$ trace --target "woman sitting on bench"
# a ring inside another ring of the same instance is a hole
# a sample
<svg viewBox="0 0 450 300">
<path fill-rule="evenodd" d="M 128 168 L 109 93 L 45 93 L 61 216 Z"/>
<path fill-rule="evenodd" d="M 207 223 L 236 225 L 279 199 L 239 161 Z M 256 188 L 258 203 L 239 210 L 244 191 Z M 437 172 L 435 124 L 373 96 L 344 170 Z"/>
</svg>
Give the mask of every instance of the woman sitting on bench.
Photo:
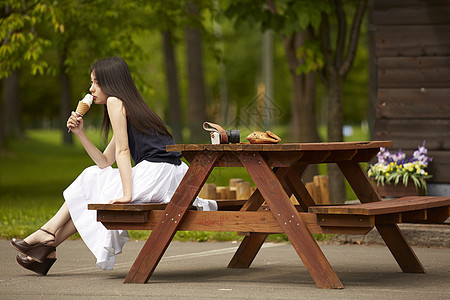
<svg viewBox="0 0 450 300">
<path fill-rule="evenodd" d="M 127 231 L 108 230 L 100 223 L 96 221 L 96 211 L 88 210 L 87 206 L 91 203 L 168 203 L 189 167 L 180 161 L 181 154 L 177 152 L 166 152 L 166 145 L 174 144 L 173 138 L 159 116 L 148 107 L 137 90 L 125 61 L 116 57 L 101 60 L 94 63 L 91 69 L 91 83 L 90 91 L 95 103 L 104 105 L 103 133 L 107 139 L 110 127 L 114 133 L 106 149 L 102 152 L 91 142 L 83 129 L 83 118 L 73 111 L 67 122 L 67 126 L 77 137 L 96 165 L 85 169 L 79 176 L 63 193 L 65 202 L 57 213 L 41 228 L 23 240 L 13 239 L 11 243 L 14 248 L 21 252 L 16 259 L 20 266 L 42 275 L 46 274 L 56 260 L 56 247 L 73 234 L 78 231 L 81 237 L 96 258 L 98 267 L 107 270 L 112 269 L 115 262 L 115 256 L 120 253 L 125 242 L 129 240 Z M 217 210 L 217 204 L 213 201 L 197 198 L 194 204 L 200 210 Z M 118 169 L 110 167 L 115 161 Z M 135 164 L 132 168 L 130 154 Z"/>
</svg>

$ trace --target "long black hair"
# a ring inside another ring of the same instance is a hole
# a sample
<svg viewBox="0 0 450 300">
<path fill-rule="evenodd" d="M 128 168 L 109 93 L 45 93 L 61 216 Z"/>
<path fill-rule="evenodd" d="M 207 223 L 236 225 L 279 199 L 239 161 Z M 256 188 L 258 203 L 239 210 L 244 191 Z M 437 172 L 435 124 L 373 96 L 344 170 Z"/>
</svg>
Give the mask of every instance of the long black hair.
<svg viewBox="0 0 450 300">
<path fill-rule="evenodd" d="M 91 68 L 91 73 L 94 72 L 96 80 L 102 91 L 108 97 L 112 96 L 116 97 L 122 101 L 126 111 L 127 119 L 136 130 L 142 133 L 148 133 L 152 130 L 160 134 L 172 137 L 164 123 L 161 119 L 144 101 L 137 89 L 130 72 L 127 64 L 122 58 L 116 57 L 111 57 L 100 60 L 94 63 Z M 107 139 L 111 125 L 107 109 L 105 104 L 104 115 L 102 127 L 102 131 Z"/>
</svg>

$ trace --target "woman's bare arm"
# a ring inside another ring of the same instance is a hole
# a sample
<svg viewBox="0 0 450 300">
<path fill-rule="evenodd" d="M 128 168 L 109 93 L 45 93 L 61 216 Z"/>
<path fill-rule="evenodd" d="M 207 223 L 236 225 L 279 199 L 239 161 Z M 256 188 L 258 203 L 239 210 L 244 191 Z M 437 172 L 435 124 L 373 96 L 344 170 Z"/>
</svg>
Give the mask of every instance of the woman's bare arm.
<svg viewBox="0 0 450 300">
<path fill-rule="evenodd" d="M 128 141 L 126 114 L 125 109 L 121 100 L 115 97 L 109 97 L 107 100 L 107 107 L 109 116 L 114 134 L 115 158 L 119 171 L 121 177 L 123 190 L 123 197 L 109 201 L 111 203 L 127 203 L 131 201 L 132 195 L 132 174 L 130 152 Z"/>
<path fill-rule="evenodd" d="M 115 149 L 114 136 L 108 145 L 103 153 L 96 147 L 88 137 L 85 132 L 83 128 L 83 119 L 74 112 L 73 112 L 67 123 L 67 127 L 75 134 L 85 149 L 88 154 L 97 166 L 103 169 L 113 164 L 115 160 Z"/>
</svg>

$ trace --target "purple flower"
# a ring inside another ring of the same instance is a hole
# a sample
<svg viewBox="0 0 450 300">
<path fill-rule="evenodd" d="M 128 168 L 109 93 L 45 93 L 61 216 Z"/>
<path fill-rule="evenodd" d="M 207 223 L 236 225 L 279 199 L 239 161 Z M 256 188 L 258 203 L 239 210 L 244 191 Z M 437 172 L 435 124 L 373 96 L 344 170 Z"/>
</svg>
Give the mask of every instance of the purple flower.
<svg viewBox="0 0 450 300">
<path fill-rule="evenodd" d="M 390 157 L 390 152 L 383 147 L 380 147 L 380 152 L 377 154 L 378 162 L 382 164 L 388 164 L 388 161 Z"/>
<path fill-rule="evenodd" d="M 414 152 L 412 157 L 408 159 L 405 153 L 400 149 L 397 153 L 391 154 L 385 147 L 380 147 L 380 151 L 377 155 L 378 163 L 383 165 L 387 165 L 392 162 L 398 165 L 403 165 L 407 163 L 411 163 L 418 162 L 422 164 L 427 167 L 429 163 L 433 159 L 427 155 L 428 150 L 425 146 L 425 140 L 422 145 L 417 148 L 419 149 Z"/>
<path fill-rule="evenodd" d="M 422 146 L 419 146 L 417 150 L 413 153 L 413 156 L 412 161 L 417 161 L 421 163 L 425 166 L 428 166 L 428 163 L 432 161 L 432 158 L 428 156 L 427 155 L 427 150 L 425 147 L 425 141 L 424 141 Z"/>
<path fill-rule="evenodd" d="M 391 156 L 393 161 L 400 165 L 401 164 L 403 164 L 406 158 L 406 154 L 401 151 L 401 148 L 396 154 L 392 154 L 392 156 Z"/>
</svg>

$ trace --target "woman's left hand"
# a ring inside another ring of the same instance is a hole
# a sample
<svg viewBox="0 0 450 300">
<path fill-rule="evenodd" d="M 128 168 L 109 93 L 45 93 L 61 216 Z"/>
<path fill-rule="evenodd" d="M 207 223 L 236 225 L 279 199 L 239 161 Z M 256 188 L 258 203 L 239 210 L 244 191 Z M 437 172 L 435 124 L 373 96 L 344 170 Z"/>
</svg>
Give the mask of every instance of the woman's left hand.
<svg viewBox="0 0 450 300">
<path fill-rule="evenodd" d="M 66 126 L 68 127 L 70 132 L 71 131 L 75 134 L 76 134 L 83 131 L 83 124 L 84 122 L 82 116 L 72 111 L 71 114 L 72 115 L 68 118 Z"/>
<path fill-rule="evenodd" d="M 130 203 L 131 201 L 131 197 L 127 197 L 123 196 L 123 197 L 113 200 L 109 201 L 108 205 L 109 204 L 126 203 Z"/>
</svg>

